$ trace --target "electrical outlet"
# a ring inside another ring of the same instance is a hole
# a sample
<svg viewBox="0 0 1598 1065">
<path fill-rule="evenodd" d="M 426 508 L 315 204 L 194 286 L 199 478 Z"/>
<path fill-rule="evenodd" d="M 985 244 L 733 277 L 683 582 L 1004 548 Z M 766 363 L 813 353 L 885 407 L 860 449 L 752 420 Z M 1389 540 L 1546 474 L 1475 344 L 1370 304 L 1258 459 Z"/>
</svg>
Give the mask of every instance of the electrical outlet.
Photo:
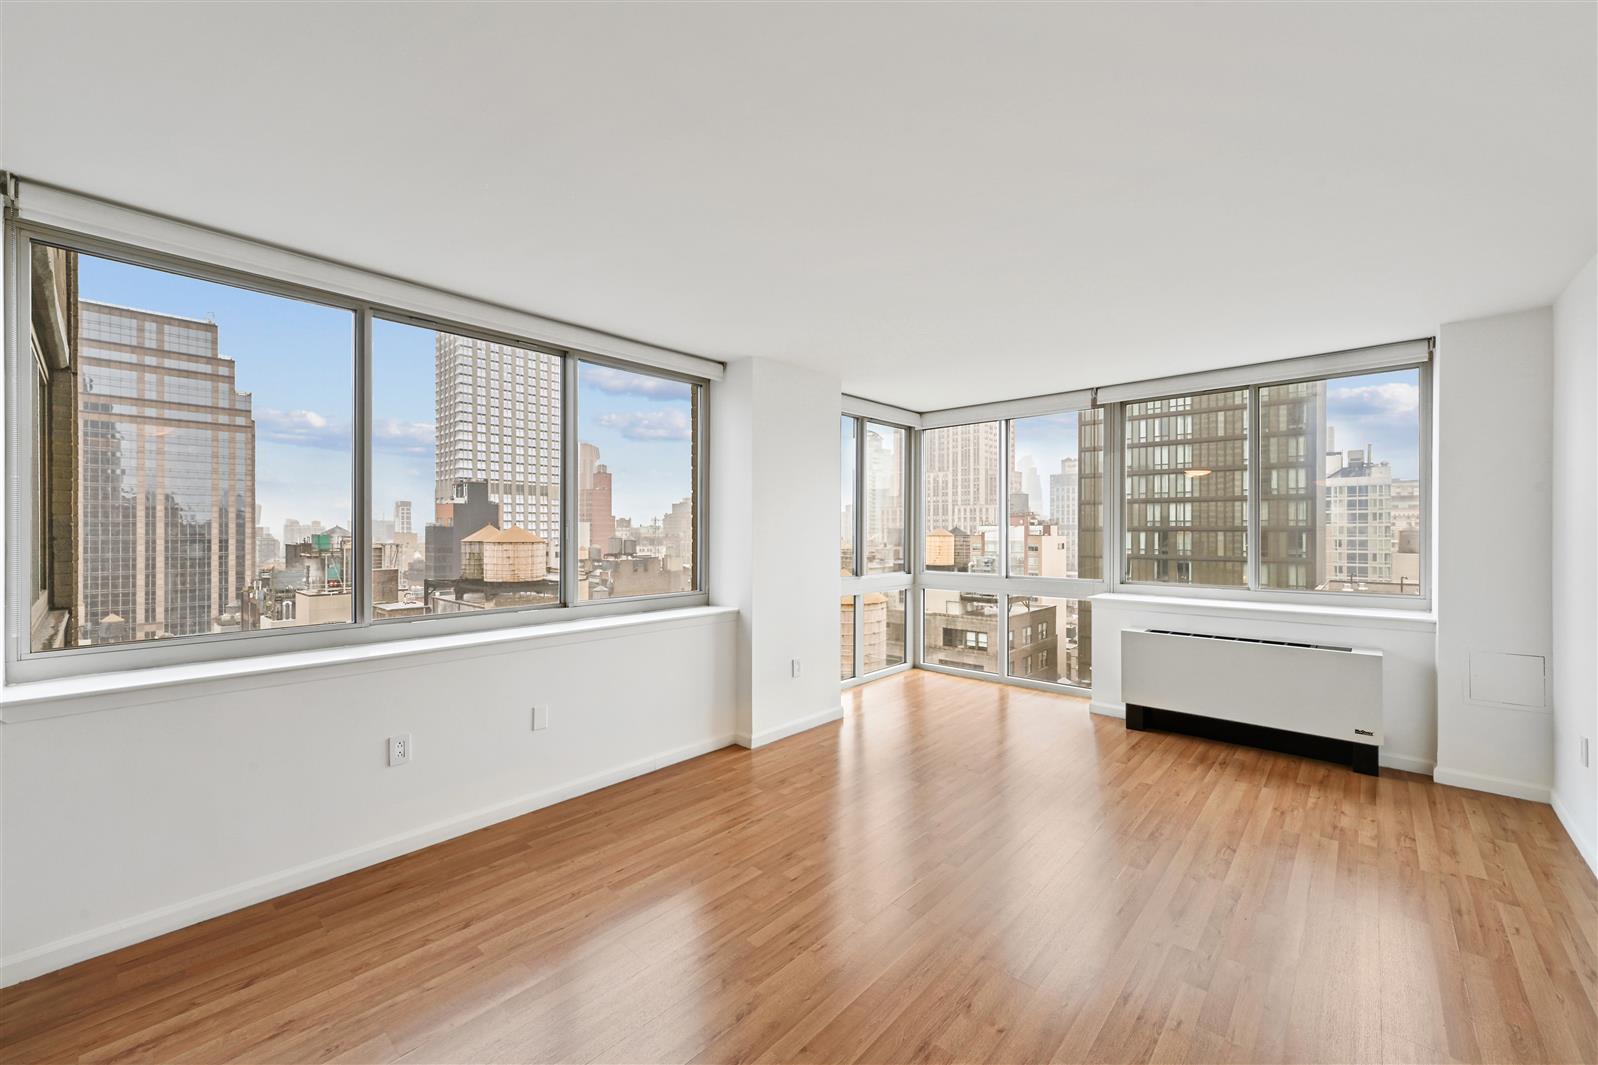
<svg viewBox="0 0 1598 1065">
<path fill-rule="evenodd" d="M 393 767 L 408 764 L 412 753 L 412 740 L 410 734 L 401 734 L 388 738 L 388 766 Z"/>
<path fill-rule="evenodd" d="M 532 730 L 546 730 L 549 726 L 549 718 L 550 708 L 548 704 L 539 704 L 532 707 Z"/>
<path fill-rule="evenodd" d="M 797 679 L 801 677 L 802 668 L 800 659 L 795 658 L 791 660 L 791 672 L 792 678 Z"/>
</svg>

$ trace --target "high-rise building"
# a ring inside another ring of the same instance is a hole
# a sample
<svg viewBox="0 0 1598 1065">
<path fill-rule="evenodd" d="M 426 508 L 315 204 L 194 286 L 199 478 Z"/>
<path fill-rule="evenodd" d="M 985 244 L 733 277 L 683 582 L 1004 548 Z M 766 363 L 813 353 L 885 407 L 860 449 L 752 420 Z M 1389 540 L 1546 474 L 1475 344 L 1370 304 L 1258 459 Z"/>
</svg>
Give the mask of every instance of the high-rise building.
<svg viewBox="0 0 1598 1065">
<path fill-rule="evenodd" d="M 1377 462 L 1368 446 L 1327 457 L 1325 547 L 1328 585 L 1341 590 L 1400 591 L 1395 573 L 1395 555 L 1398 545 L 1393 523 L 1391 467 L 1387 462 Z"/>
<path fill-rule="evenodd" d="M 1324 564 L 1318 532 L 1325 516 L 1325 493 L 1320 481 L 1320 456 L 1332 443 L 1333 429 L 1327 424 L 1326 389 L 1323 381 L 1310 381 L 1269 386 L 1259 390 L 1259 461 L 1260 581 L 1266 587 L 1289 590 L 1311 590 L 1324 582 Z"/>
<path fill-rule="evenodd" d="M 393 520 L 394 530 L 397 534 L 410 534 L 414 532 L 413 521 L 413 511 L 412 500 L 397 500 L 394 505 L 394 516 Z"/>
<path fill-rule="evenodd" d="M 959 528 L 973 534 L 985 529 L 997 529 L 999 518 L 1000 482 L 999 475 L 999 435 L 997 423 L 986 422 L 941 428 L 922 435 L 924 482 L 925 529 L 930 533 L 939 529 L 949 533 Z"/>
<path fill-rule="evenodd" d="M 456 499 L 460 483 L 475 481 L 486 484 L 489 499 L 500 507 L 502 526 L 529 529 L 551 545 L 550 566 L 558 566 L 561 444 L 560 357 L 547 353 L 440 331 L 435 339 L 436 399 L 435 506 Z"/>
<path fill-rule="evenodd" d="M 254 424 L 250 395 L 235 389 L 235 361 L 219 356 L 217 326 L 210 322 L 85 301 L 80 303 L 79 451 L 80 531 L 78 582 L 80 643 L 118 642 L 209 633 L 238 627 L 243 596 L 256 575 Z"/>
</svg>

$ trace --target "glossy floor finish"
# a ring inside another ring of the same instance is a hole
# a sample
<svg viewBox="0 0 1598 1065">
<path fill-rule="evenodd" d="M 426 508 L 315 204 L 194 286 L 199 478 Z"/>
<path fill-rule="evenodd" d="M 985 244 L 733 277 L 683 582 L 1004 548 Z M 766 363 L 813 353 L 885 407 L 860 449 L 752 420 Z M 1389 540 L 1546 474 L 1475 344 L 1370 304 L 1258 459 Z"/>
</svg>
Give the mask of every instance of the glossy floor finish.
<svg viewBox="0 0 1598 1065">
<path fill-rule="evenodd" d="M 846 692 L 847 719 L 754 752 L 731 748 L 19 986 L 5 993 L 1 1032 L 5 1061 L 817 1062 L 984 1061 L 1594 1061 L 1598 886 L 1546 806 L 1438 786 L 1410 774 L 1359 777 L 1344 768 L 1179 736 L 1125 732 L 1120 722 L 1089 715 L 1083 700 L 916 671 Z"/>
</svg>

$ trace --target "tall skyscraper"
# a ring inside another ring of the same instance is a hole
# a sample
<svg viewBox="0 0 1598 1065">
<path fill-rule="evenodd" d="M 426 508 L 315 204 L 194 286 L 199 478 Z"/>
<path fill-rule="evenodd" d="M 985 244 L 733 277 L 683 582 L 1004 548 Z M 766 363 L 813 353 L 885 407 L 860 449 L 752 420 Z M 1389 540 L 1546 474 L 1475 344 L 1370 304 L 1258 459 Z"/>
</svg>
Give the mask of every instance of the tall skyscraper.
<svg viewBox="0 0 1598 1065">
<path fill-rule="evenodd" d="M 528 528 L 551 545 L 550 566 L 558 565 L 561 445 L 560 358 L 554 355 L 440 331 L 436 335 L 436 451 L 435 506 L 455 499 L 459 483 L 479 480 L 487 485 L 489 499 L 499 506 L 503 527 Z"/>
<path fill-rule="evenodd" d="M 413 523 L 413 513 L 412 500 L 397 500 L 394 505 L 394 531 L 399 534 L 410 534 L 414 532 Z"/>
<path fill-rule="evenodd" d="M 999 521 L 999 435 L 997 423 L 985 422 L 937 429 L 924 433 L 922 439 L 923 450 L 925 527 L 927 532 L 961 530 L 972 533 L 985 529 L 996 529 Z"/>
<path fill-rule="evenodd" d="M 208 633 L 238 627 L 244 591 L 256 575 L 254 424 L 250 395 L 235 389 L 235 361 L 219 356 L 217 326 L 210 322 L 85 301 L 80 304 L 79 465 L 81 539 L 77 594 L 80 643 L 100 643 Z"/>
</svg>

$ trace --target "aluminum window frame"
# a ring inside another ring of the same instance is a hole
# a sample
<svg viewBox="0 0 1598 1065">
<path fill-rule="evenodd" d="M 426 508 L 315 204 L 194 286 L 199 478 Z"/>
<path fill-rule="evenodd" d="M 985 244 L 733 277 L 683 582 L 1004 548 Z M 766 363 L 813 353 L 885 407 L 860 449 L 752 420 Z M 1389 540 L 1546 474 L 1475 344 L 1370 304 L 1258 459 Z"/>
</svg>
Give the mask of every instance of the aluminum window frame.
<svg viewBox="0 0 1598 1065">
<path fill-rule="evenodd" d="M 915 594 L 915 569 L 920 555 L 915 500 L 919 495 L 919 482 L 915 478 L 919 454 L 919 436 L 913 415 L 874 402 L 846 399 L 840 413 L 840 437 L 842 420 L 852 420 L 854 457 L 852 494 L 854 547 L 850 574 L 841 574 L 839 598 L 852 598 L 853 677 L 839 679 L 844 689 L 915 667 L 917 656 L 911 646 L 919 640 L 920 627 Z M 903 432 L 904 445 L 900 459 L 903 515 L 904 565 L 901 570 L 882 573 L 866 573 L 865 525 L 866 435 L 869 424 Z M 903 661 L 868 672 L 863 671 L 863 596 L 875 592 L 891 593 L 903 591 L 905 596 L 905 641 Z"/>
<path fill-rule="evenodd" d="M 1093 410 L 1091 392 L 1079 391 L 998 404 L 986 404 L 924 415 L 917 435 L 916 496 L 917 569 L 915 577 L 917 621 L 924 627 L 925 593 L 929 588 L 994 595 L 998 612 L 995 636 L 998 643 L 995 673 L 948 666 L 926 660 L 924 640 L 916 641 L 915 668 L 1056 693 L 1090 696 L 1092 687 L 1063 681 L 1051 682 L 1011 675 L 1009 659 L 1010 599 L 1031 596 L 1084 600 L 1111 590 L 1111 583 L 1105 579 L 1015 576 L 1010 573 L 1010 540 L 1009 457 L 1015 422 L 1035 417 Z M 926 570 L 924 565 L 925 495 L 920 439 L 925 432 L 990 422 L 998 422 L 997 471 L 997 502 L 1000 558 L 996 573 L 964 573 Z M 1106 505 L 1102 555 L 1109 566 L 1109 539 L 1114 534 Z M 1104 478 L 1108 495 L 1108 448 Z M 1105 436 L 1111 431 L 1106 417 Z M 978 415 L 963 421 L 964 415 Z"/>
<path fill-rule="evenodd" d="M 4 580 L 4 683 L 10 685 L 102 673 L 252 658 L 268 655 L 509 628 L 594 617 L 708 605 L 709 378 L 675 367 L 665 353 L 660 364 L 564 345 L 553 340 L 280 276 L 270 268 L 283 261 L 308 263 L 307 272 L 369 280 L 372 288 L 429 289 L 124 208 L 105 208 L 155 228 L 176 227 L 225 245 L 229 254 L 200 257 L 106 235 L 115 228 L 88 223 L 79 227 L 22 217 L 8 205 L 3 238 L 6 517 L 3 526 Z M 167 640 L 34 650 L 31 641 L 31 596 L 10 594 L 30 583 L 33 520 L 41 501 L 32 498 L 35 423 L 26 375 L 31 372 L 31 247 L 36 242 L 150 269 L 352 312 L 352 436 L 351 531 L 356 559 L 351 620 L 279 629 L 200 634 Z M 559 602 L 486 610 L 472 614 L 376 619 L 372 616 L 371 534 L 373 321 L 376 317 L 546 352 L 562 358 L 561 574 Z M 576 603 L 576 386 L 581 361 L 686 382 L 694 390 L 694 586 L 693 590 Z M 261 269 L 246 269 L 222 259 L 250 261 L 257 254 Z M 441 303 L 468 299 L 440 293 Z M 510 312 L 507 318 L 535 320 L 532 316 Z M 619 347 L 637 343 L 618 338 Z"/>
<path fill-rule="evenodd" d="M 1109 590 L 1115 593 L 1346 609 L 1352 611 L 1397 611 L 1426 615 L 1432 611 L 1434 596 L 1432 565 L 1434 556 L 1433 455 L 1435 364 L 1434 342 L 1427 339 L 1423 356 L 1415 354 L 1418 341 L 1385 346 L 1402 354 L 1391 363 L 1374 362 L 1368 353 L 1381 349 L 1362 349 L 1348 354 L 1364 357 L 1343 369 L 1336 364 L 1340 353 L 1289 362 L 1312 365 L 1318 372 L 1307 374 L 1284 374 L 1272 363 L 1260 364 L 1253 382 L 1237 381 L 1238 368 L 1216 372 L 1227 377 L 1217 388 L 1196 388 L 1174 395 L 1196 395 L 1245 389 L 1249 390 L 1246 450 L 1248 458 L 1248 501 L 1246 509 L 1247 586 L 1214 586 L 1127 580 L 1125 536 L 1119 534 L 1126 507 L 1124 413 L 1125 404 L 1169 397 L 1155 395 L 1117 401 L 1106 406 L 1106 477 L 1109 478 L 1109 412 L 1115 413 L 1115 482 L 1106 481 L 1106 500 L 1114 499 L 1118 534 L 1106 554 L 1107 565 L 1113 548 L 1115 564 Z M 1261 584 L 1261 469 L 1260 394 L 1265 387 L 1300 383 L 1325 382 L 1380 373 L 1418 371 L 1419 551 L 1420 592 L 1416 595 L 1387 595 L 1329 590 L 1269 588 Z M 1206 375 L 1196 374 L 1184 380 L 1201 385 Z"/>
</svg>

